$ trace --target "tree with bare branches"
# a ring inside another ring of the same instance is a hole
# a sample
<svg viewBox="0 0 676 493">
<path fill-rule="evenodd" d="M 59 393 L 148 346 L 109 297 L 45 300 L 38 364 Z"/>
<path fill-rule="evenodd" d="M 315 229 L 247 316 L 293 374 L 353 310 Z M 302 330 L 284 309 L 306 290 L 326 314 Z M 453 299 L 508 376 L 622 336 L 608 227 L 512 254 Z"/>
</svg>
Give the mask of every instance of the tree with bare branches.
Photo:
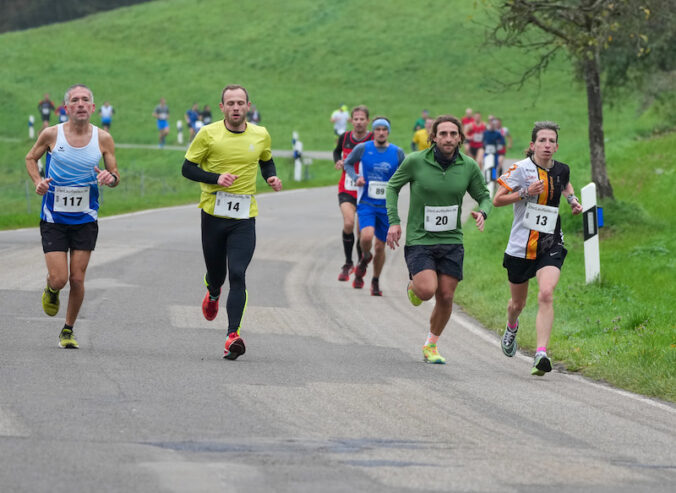
<svg viewBox="0 0 676 493">
<path fill-rule="evenodd" d="M 604 142 L 603 117 L 602 76 L 606 67 L 612 67 L 616 73 L 627 75 L 633 65 L 643 65 L 654 51 L 654 47 L 664 48 L 673 38 L 673 0 L 500 0 L 497 6 L 499 18 L 498 23 L 489 33 L 489 39 L 500 46 L 514 46 L 536 55 L 536 62 L 525 70 L 517 84 L 521 86 L 530 77 L 539 76 L 557 54 L 562 51 L 567 53 L 586 88 L 588 112 L 588 129 L 592 180 L 596 184 L 600 198 L 613 198 L 613 190 L 607 175 Z M 620 86 L 627 81 L 619 79 L 605 82 Z M 657 60 L 654 65 L 663 64 L 663 60 Z"/>
</svg>

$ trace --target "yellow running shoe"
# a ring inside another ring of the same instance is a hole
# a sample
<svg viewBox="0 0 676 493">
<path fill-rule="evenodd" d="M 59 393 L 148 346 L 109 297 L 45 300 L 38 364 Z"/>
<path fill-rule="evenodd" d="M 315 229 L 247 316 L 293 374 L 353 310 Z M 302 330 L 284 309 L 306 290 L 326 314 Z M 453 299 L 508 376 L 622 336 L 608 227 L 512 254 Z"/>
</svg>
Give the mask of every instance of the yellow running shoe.
<svg viewBox="0 0 676 493">
<path fill-rule="evenodd" d="M 63 328 L 59 336 L 59 347 L 64 348 L 78 349 L 80 347 L 74 337 L 73 331 L 71 329 Z"/>
<path fill-rule="evenodd" d="M 60 305 L 59 296 L 59 290 L 53 291 L 47 285 L 43 291 L 42 300 L 42 306 L 45 313 L 50 316 L 54 316 L 58 313 Z"/>
<path fill-rule="evenodd" d="M 437 348 L 437 344 L 430 344 L 428 345 L 424 345 L 422 349 L 423 353 L 424 361 L 428 363 L 435 364 L 445 364 L 446 362 L 445 358 L 440 355 Z"/>
<path fill-rule="evenodd" d="M 412 305 L 415 306 L 419 306 L 423 301 L 419 298 L 416 296 L 411 287 L 411 281 L 407 286 L 407 292 L 408 298 Z"/>
</svg>

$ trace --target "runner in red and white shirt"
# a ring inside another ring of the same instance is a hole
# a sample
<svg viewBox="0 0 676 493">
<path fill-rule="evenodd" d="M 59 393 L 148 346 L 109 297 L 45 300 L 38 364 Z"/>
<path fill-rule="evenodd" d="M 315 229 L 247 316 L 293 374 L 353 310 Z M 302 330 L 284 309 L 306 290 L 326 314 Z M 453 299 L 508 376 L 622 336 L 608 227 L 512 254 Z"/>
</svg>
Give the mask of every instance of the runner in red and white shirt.
<svg viewBox="0 0 676 493">
<path fill-rule="evenodd" d="M 473 122 L 473 112 L 471 108 L 466 108 L 465 114 L 461 120 L 463 132 L 466 136 L 469 129 L 469 125 Z M 463 144 L 464 153 L 468 156 L 470 152 L 469 147 L 469 141 L 465 140 Z"/>
<path fill-rule="evenodd" d="M 466 136 L 469 142 L 469 150 L 470 156 L 476 160 L 482 170 L 483 170 L 483 134 L 486 129 L 486 124 L 481 119 L 481 114 L 477 111 L 473 117 L 473 121 L 468 124 Z"/>
<path fill-rule="evenodd" d="M 373 140 L 373 133 L 368 131 L 369 113 L 367 106 L 360 105 L 351 110 L 351 121 L 353 129 L 342 134 L 338 138 L 336 147 L 333 152 L 335 168 L 342 171 L 338 186 L 338 200 L 343 218 L 342 240 L 345 256 L 345 263 L 342 267 L 338 277 L 338 281 L 348 281 L 350 274 L 355 270 L 352 254 L 355 243 L 354 229 L 356 224 L 357 186 L 351 178 L 345 172 L 343 168 L 343 161 L 359 143 Z M 357 237 L 357 261 L 361 259 L 361 251 Z M 355 166 L 355 171 L 359 174 L 359 162 Z"/>
</svg>

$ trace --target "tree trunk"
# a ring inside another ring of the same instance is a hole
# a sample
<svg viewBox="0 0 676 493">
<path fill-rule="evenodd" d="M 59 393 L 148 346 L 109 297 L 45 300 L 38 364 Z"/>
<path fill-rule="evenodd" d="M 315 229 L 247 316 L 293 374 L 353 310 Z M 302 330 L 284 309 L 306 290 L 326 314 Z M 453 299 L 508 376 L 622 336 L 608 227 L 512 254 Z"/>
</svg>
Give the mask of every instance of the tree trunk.
<svg viewBox="0 0 676 493">
<path fill-rule="evenodd" d="M 598 52 L 593 57 L 583 62 L 583 70 L 586 84 L 588 107 L 588 129 L 590 149 L 591 169 L 592 180 L 596 185 L 600 198 L 607 198 L 614 199 L 612 187 L 607 177 L 604 142 L 602 98 L 600 80 L 600 66 Z"/>
</svg>

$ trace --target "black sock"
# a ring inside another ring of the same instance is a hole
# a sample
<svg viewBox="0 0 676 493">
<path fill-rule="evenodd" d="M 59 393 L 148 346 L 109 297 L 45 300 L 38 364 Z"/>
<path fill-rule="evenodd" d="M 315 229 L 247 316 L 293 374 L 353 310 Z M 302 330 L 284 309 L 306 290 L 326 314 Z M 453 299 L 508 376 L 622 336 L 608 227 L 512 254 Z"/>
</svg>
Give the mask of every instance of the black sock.
<svg viewBox="0 0 676 493">
<path fill-rule="evenodd" d="M 358 260 L 361 261 L 363 253 L 360 244 L 360 235 L 357 235 L 357 244 L 356 244 Z"/>
<path fill-rule="evenodd" d="M 352 264 L 352 251 L 354 246 L 355 240 L 354 234 L 352 233 L 346 234 L 343 230 L 342 237 L 344 250 L 345 254 L 346 262 L 348 264 Z"/>
<path fill-rule="evenodd" d="M 71 331 L 73 330 L 73 326 L 66 324 L 64 324 L 64 326 L 62 330 L 66 329 Z"/>
</svg>

